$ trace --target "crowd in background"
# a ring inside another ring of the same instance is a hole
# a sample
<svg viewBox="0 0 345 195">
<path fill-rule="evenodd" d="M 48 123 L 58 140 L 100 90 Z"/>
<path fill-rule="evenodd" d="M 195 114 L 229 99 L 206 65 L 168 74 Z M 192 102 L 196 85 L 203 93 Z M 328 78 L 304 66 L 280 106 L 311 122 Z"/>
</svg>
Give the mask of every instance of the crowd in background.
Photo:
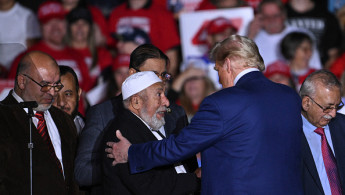
<svg viewBox="0 0 345 195">
<path fill-rule="evenodd" d="M 285 79 L 282 83 L 287 83 L 298 90 L 305 77 L 315 70 L 323 68 L 331 70 L 337 77 L 341 78 L 345 65 L 344 40 L 344 12 L 343 1 L 335 3 L 331 1 L 305 0 L 264 1 L 258 0 L 226 0 L 222 1 L 212 0 L 165 0 L 91 1 L 83 0 L 37 1 L 33 3 L 25 1 L 7 0 L 0 2 L 0 57 L 0 73 L 1 79 L 14 79 L 19 60 L 27 51 L 38 50 L 46 52 L 56 59 L 59 65 L 71 66 L 78 76 L 79 83 L 83 91 L 79 105 L 79 111 L 84 115 L 87 109 L 91 106 L 104 101 L 121 93 L 120 88 L 121 84 L 128 75 L 129 55 L 137 46 L 147 43 L 152 43 L 164 52 L 169 58 L 169 64 L 168 71 L 172 76 L 168 98 L 172 101 L 182 105 L 191 117 L 195 112 L 203 98 L 221 88 L 218 82 L 218 75 L 213 69 L 214 63 L 209 58 L 207 53 L 199 59 L 183 61 L 181 51 L 181 42 L 179 34 L 179 17 L 181 13 L 251 6 L 256 16 L 247 28 L 247 36 L 256 42 L 264 59 L 267 68 L 266 75 L 278 82 Z M 206 43 L 210 49 L 216 43 L 231 35 L 236 34 L 238 30 L 229 19 L 223 17 L 213 18 L 206 28 L 207 36 Z"/>
</svg>

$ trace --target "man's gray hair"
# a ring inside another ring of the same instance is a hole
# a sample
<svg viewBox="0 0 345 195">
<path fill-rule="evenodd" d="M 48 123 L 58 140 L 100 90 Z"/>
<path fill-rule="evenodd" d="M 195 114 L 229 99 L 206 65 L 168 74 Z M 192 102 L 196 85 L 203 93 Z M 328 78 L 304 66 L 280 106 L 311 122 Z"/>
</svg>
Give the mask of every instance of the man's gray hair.
<svg viewBox="0 0 345 195">
<path fill-rule="evenodd" d="M 148 98 L 146 91 L 147 88 L 145 88 L 145 89 L 139 92 L 138 93 L 131 96 L 125 100 L 123 100 L 123 102 L 124 108 L 129 109 L 129 106 L 130 102 L 134 95 L 138 95 L 139 97 L 143 99 L 144 103 L 145 102 L 149 99 Z"/>
<path fill-rule="evenodd" d="M 221 62 L 223 65 L 224 59 L 228 58 L 232 60 L 240 59 L 244 62 L 243 67 L 246 68 L 257 68 L 261 71 L 265 71 L 265 67 L 263 59 L 260 54 L 257 46 L 254 41 L 246 37 L 238 35 L 232 35 L 221 42 L 220 42 L 215 45 L 211 52 L 211 58 L 212 60 Z"/>
<path fill-rule="evenodd" d="M 299 93 L 300 97 L 302 98 L 305 96 L 309 96 L 313 97 L 315 94 L 317 85 L 320 84 L 324 87 L 328 89 L 331 89 L 335 87 L 341 89 L 341 84 L 335 75 L 331 72 L 327 70 L 319 70 L 312 73 L 306 78 L 301 87 Z"/>
</svg>

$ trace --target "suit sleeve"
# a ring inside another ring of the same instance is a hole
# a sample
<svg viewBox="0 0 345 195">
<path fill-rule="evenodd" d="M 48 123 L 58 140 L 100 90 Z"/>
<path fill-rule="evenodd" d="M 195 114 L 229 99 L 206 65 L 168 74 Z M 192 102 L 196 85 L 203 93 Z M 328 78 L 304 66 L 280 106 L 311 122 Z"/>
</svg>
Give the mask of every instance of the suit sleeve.
<svg viewBox="0 0 345 195">
<path fill-rule="evenodd" d="M 199 110 L 193 118 L 190 125 L 183 129 L 181 131 L 178 135 L 173 135 L 166 139 L 158 141 L 141 144 L 133 144 L 129 149 L 128 154 L 130 169 L 131 173 L 137 173 L 152 169 L 154 167 L 160 166 L 168 164 L 172 164 L 185 159 L 211 146 L 223 137 L 223 121 L 219 111 L 219 107 L 211 97 L 207 97 L 200 106 Z"/>
<path fill-rule="evenodd" d="M 75 163 L 75 170 L 74 172 L 76 181 L 79 185 L 84 186 L 94 185 L 100 183 L 102 178 L 101 171 L 101 159 L 102 157 L 99 151 L 103 133 L 102 133 L 105 127 L 109 121 L 102 113 L 106 113 L 102 107 L 98 106 L 96 107 L 91 107 L 86 116 L 86 124 L 79 138 L 79 143 L 76 156 Z M 111 107 L 111 105 L 106 104 L 106 106 Z"/>
</svg>

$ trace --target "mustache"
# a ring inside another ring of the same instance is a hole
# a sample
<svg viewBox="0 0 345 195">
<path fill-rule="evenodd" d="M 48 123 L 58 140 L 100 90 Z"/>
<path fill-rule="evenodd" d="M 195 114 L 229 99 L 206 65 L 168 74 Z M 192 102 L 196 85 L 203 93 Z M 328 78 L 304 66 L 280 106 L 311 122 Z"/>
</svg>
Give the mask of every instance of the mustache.
<svg viewBox="0 0 345 195">
<path fill-rule="evenodd" d="M 328 119 L 332 119 L 333 117 L 332 116 L 327 114 L 328 115 L 324 115 L 323 118 Z"/>
<path fill-rule="evenodd" d="M 161 112 L 167 112 L 168 110 L 168 108 L 164 106 L 162 107 L 160 107 L 156 112 L 156 113 Z"/>
</svg>

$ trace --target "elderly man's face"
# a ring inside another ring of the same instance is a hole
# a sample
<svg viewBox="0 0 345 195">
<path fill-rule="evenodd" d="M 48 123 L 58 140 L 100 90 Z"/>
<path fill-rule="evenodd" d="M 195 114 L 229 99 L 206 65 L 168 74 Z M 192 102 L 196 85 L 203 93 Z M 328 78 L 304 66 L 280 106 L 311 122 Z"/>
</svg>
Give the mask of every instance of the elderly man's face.
<svg viewBox="0 0 345 195">
<path fill-rule="evenodd" d="M 155 83 L 146 89 L 146 98 L 143 98 L 142 104 L 143 103 L 139 116 L 155 130 L 157 130 L 162 126 L 165 124 L 164 115 L 166 111 L 166 109 L 169 105 L 169 102 L 164 93 L 164 84 L 162 83 Z"/>
<path fill-rule="evenodd" d="M 76 84 L 73 77 L 71 73 L 65 73 L 67 74 L 61 76 L 61 82 L 64 86 L 64 88 L 60 91 L 58 93 L 56 100 L 53 105 L 64 111 L 70 115 L 75 115 L 77 111 L 77 108 L 81 90 L 77 91 L 76 86 Z"/>
<path fill-rule="evenodd" d="M 328 89 L 320 85 L 316 85 L 316 93 L 313 97 L 309 97 L 307 96 L 303 97 L 302 105 L 305 112 L 304 115 L 308 121 L 312 124 L 317 127 L 323 127 L 327 125 L 331 120 L 333 118 L 336 116 L 336 109 L 333 109 L 329 112 L 324 112 L 322 108 L 320 107 L 327 108 L 335 108 L 340 104 L 341 100 L 340 89 L 335 87 Z M 307 99 L 304 98 L 309 98 Z"/>
<path fill-rule="evenodd" d="M 23 76 L 26 81 L 22 97 L 24 101 L 35 101 L 38 103 L 38 107 L 34 110 L 40 111 L 44 111 L 49 109 L 53 102 L 57 94 L 58 93 L 54 91 L 54 87 L 52 87 L 49 91 L 45 92 L 41 92 L 41 88 L 42 87 L 37 84 L 38 83 L 43 86 L 44 85 L 48 84 L 52 86 L 56 86 L 56 85 L 60 84 L 60 79 L 59 70 L 57 66 L 56 67 L 52 67 L 48 69 L 44 67 L 37 68 L 37 71 L 30 71 L 32 72 L 25 74 L 28 76 Z"/>
</svg>

